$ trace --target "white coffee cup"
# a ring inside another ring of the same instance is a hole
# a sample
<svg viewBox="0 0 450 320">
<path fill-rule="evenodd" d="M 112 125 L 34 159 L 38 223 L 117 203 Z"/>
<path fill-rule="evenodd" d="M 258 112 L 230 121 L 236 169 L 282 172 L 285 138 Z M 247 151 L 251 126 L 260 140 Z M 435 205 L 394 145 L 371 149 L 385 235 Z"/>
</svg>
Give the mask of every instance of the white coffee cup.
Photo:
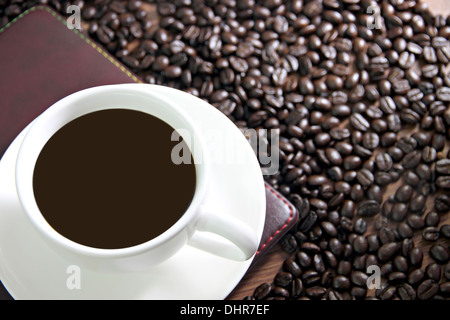
<svg viewBox="0 0 450 320">
<path fill-rule="evenodd" d="M 220 208 L 206 208 L 204 204 L 210 180 L 210 161 L 205 146 L 204 139 L 195 124 L 181 106 L 171 101 L 170 97 L 157 93 L 154 85 L 119 84 L 89 88 L 70 95 L 57 102 L 40 115 L 30 126 L 21 144 L 16 163 L 16 184 L 19 200 L 29 220 L 47 242 L 51 246 L 72 261 L 94 270 L 108 272 L 141 271 L 160 263 L 172 256 L 185 245 L 191 245 L 213 254 L 229 259 L 241 261 L 250 259 L 256 253 L 258 240 L 254 230 L 241 221 L 226 214 L 220 214 Z M 144 243 L 130 247 L 117 249 L 104 249 L 91 247 L 74 242 L 55 231 L 42 215 L 35 200 L 33 186 L 33 172 L 38 157 L 45 144 L 58 130 L 71 121 L 85 114 L 97 111 L 117 108 L 141 111 L 160 118 L 178 131 L 190 148 L 196 168 L 197 180 L 195 193 L 189 207 L 179 220 L 162 234 Z M 204 231 L 214 234 L 213 237 L 206 237 L 196 231 Z M 188 133 L 189 137 L 183 135 Z"/>
</svg>

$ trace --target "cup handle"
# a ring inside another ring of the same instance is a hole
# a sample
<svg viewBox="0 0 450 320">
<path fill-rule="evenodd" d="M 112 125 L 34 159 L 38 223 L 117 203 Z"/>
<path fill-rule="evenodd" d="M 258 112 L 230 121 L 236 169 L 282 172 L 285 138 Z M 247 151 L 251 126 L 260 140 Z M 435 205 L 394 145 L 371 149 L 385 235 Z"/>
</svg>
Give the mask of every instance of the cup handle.
<svg viewBox="0 0 450 320">
<path fill-rule="evenodd" d="M 256 253 L 259 241 L 253 229 L 238 219 L 227 215 L 221 215 L 202 207 L 199 217 L 195 225 L 195 232 L 187 244 L 199 249 L 231 260 L 244 261 L 249 259 Z M 206 233 L 211 233 L 221 237 L 212 237 Z"/>
</svg>

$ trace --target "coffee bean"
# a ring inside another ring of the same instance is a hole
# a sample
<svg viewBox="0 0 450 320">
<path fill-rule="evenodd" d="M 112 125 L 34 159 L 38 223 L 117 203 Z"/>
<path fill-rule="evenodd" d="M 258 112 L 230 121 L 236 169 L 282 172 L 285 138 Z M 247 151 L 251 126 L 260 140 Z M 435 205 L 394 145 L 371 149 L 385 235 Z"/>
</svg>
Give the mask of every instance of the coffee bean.
<svg viewBox="0 0 450 320">
<path fill-rule="evenodd" d="M 417 294 L 418 298 L 422 300 L 426 300 L 432 298 L 439 290 L 439 284 L 434 281 L 430 279 L 423 281 L 419 286 L 417 290 Z"/>
<path fill-rule="evenodd" d="M 320 280 L 320 276 L 317 271 L 313 270 L 306 270 L 302 275 L 302 279 L 303 283 L 307 286 L 311 286 L 318 283 Z"/>
<path fill-rule="evenodd" d="M 425 222 L 423 218 L 421 216 L 417 215 L 408 215 L 407 220 L 408 225 L 413 229 L 415 230 L 419 230 L 423 228 L 425 226 Z"/>
<path fill-rule="evenodd" d="M 436 65 L 432 64 L 430 65 L 426 65 L 422 66 L 421 71 L 422 69 L 422 75 L 427 78 L 433 78 L 438 75 L 439 70 Z"/>
<path fill-rule="evenodd" d="M 441 283 L 440 286 L 440 292 L 445 295 L 448 295 L 450 292 L 450 283 L 448 280 L 447 282 Z"/>
<path fill-rule="evenodd" d="M 296 250 L 297 246 L 298 245 L 296 240 L 295 237 L 290 234 L 287 234 L 281 239 L 280 244 L 286 252 L 293 252 Z"/>
<path fill-rule="evenodd" d="M 164 55 L 161 55 L 157 57 L 152 65 L 152 70 L 157 71 L 161 71 L 168 67 L 170 63 L 170 61 L 168 57 Z"/>
<path fill-rule="evenodd" d="M 396 106 L 394 100 L 389 96 L 384 96 L 380 98 L 380 109 L 382 110 L 384 114 L 393 114 L 396 110 Z"/>
<path fill-rule="evenodd" d="M 419 194 L 415 194 L 417 195 L 413 195 L 410 203 L 409 208 L 412 213 L 420 213 L 425 209 L 426 199 L 423 195 Z"/>
<path fill-rule="evenodd" d="M 367 236 L 368 248 L 368 252 L 374 252 L 378 249 L 380 245 L 378 237 L 376 234 L 372 234 Z M 376 260 L 376 256 L 374 255 L 370 255 L 373 256 Z"/>
<path fill-rule="evenodd" d="M 441 176 L 436 179 L 436 185 L 441 188 L 446 189 L 450 189 L 450 175 L 448 176 Z"/>
<path fill-rule="evenodd" d="M 414 53 L 410 53 L 405 51 L 399 55 L 399 59 L 398 62 L 401 68 L 402 67 L 404 69 L 408 69 L 415 63 L 416 59 L 415 55 Z"/>
<path fill-rule="evenodd" d="M 386 244 L 394 241 L 395 240 L 395 236 L 394 232 L 390 228 L 383 226 L 380 228 L 379 229 L 379 238 L 382 244 Z"/>
<path fill-rule="evenodd" d="M 326 45 L 322 45 L 320 48 L 321 51 L 325 58 L 333 60 L 336 56 L 337 55 L 337 51 L 335 47 Z"/>
<path fill-rule="evenodd" d="M 332 106 L 330 100 L 327 99 L 323 97 L 319 97 L 317 98 L 316 98 L 314 103 L 315 107 L 322 111 L 327 111 L 331 110 Z"/>
<path fill-rule="evenodd" d="M 404 137 L 400 138 L 397 144 L 400 149 L 405 153 L 409 153 L 415 150 L 417 146 L 417 141 L 411 137 Z"/>
<path fill-rule="evenodd" d="M 341 260 L 340 262 L 339 260 L 337 267 L 336 272 L 337 270 L 337 274 L 342 275 L 349 275 L 352 267 L 350 262 L 345 260 Z"/>
<path fill-rule="evenodd" d="M 296 240 L 298 245 L 302 244 L 303 243 L 307 240 L 307 237 L 303 232 L 299 231 L 295 231 L 294 233 L 294 237 Z"/>
<path fill-rule="evenodd" d="M 429 146 L 425 146 L 422 152 L 422 160 L 427 163 L 429 163 L 433 162 L 436 158 L 437 153 L 435 148 Z"/>
<path fill-rule="evenodd" d="M 182 68 L 178 66 L 174 65 L 173 66 L 169 66 L 163 70 L 163 75 L 168 78 L 172 78 L 171 79 L 180 77 L 182 73 Z"/>
<path fill-rule="evenodd" d="M 340 128 L 334 127 L 336 128 L 332 128 L 329 133 L 331 137 L 335 140 L 339 140 L 337 141 L 343 140 L 349 137 L 350 137 L 350 131 L 346 128 Z"/>
<path fill-rule="evenodd" d="M 296 255 L 296 260 L 301 267 L 305 267 L 305 268 L 310 266 L 312 262 L 312 261 L 308 254 L 302 251 L 298 251 Z"/>
<path fill-rule="evenodd" d="M 113 30 L 108 27 L 109 26 L 104 25 L 104 26 L 99 27 L 97 31 L 96 30 L 96 35 L 99 41 L 104 45 L 106 45 L 110 43 L 113 39 L 115 35 Z"/>
<path fill-rule="evenodd" d="M 402 186 L 396 190 L 395 195 L 395 199 L 396 201 L 405 203 L 409 201 L 413 193 L 413 190 L 411 186 L 408 185 L 404 185 Z"/>
<path fill-rule="evenodd" d="M 406 283 L 403 283 L 398 287 L 397 291 L 402 301 L 403 300 L 415 300 L 417 295 L 416 296 L 416 292 L 412 286 Z"/>
<path fill-rule="evenodd" d="M 357 172 L 357 176 L 356 177 L 358 181 L 363 187 L 367 187 L 373 184 L 374 180 L 374 177 L 371 171 L 368 170 L 363 168 Z"/>
<path fill-rule="evenodd" d="M 359 168 L 362 162 L 360 157 L 355 155 L 349 155 L 343 159 L 343 165 L 346 170 L 351 170 Z"/>
<path fill-rule="evenodd" d="M 403 178 L 407 184 L 413 187 L 417 187 L 420 181 L 420 179 L 416 173 L 415 173 L 411 170 L 406 170 L 403 175 Z"/>
<path fill-rule="evenodd" d="M 328 236 L 333 237 L 337 236 L 337 230 L 335 226 L 330 222 L 326 221 L 324 221 L 321 223 L 321 227 Z"/>
<path fill-rule="evenodd" d="M 376 157 L 375 159 L 378 169 L 382 171 L 388 171 L 392 168 L 393 162 L 392 158 L 388 153 L 384 152 L 380 152 Z"/>
<path fill-rule="evenodd" d="M 393 179 L 390 173 L 380 171 L 375 173 L 375 181 L 378 185 L 382 186 L 385 186 L 393 182 Z"/>
<path fill-rule="evenodd" d="M 412 266 L 419 267 L 421 266 L 423 258 L 423 254 L 422 250 L 418 247 L 411 249 L 411 251 L 409 255 L 409 258 Z"/>
<path fill-rule="evenodd" d="M 442 195 L 439 195 L 435 198 L 434 202 L 436 210 L 440 212 L 445 212 L 449 210 L 450 210 L 450 196 L 444 194 L 440 194 Z"/>
<path fill-rule="evenodd" d="M 353 253 L 353 250 L 351 244 L 347 243 L 346 243 L 343 248 L 344 252 L 343 250 L 343 257 L 347 259 L 349 259 Z"/>
<path fill-rule="evenodd" d="M 331 288 L 328 292 L 327 297 L 330 300 L 344 300 L 344 297 L 338 292 L 332 289 Z"/>
<path fill-rule="evenodd" d="M 449 280 L 450 280 L 450 262 L 449 262 L 445 265 L 443 273 L 446 279 Z"/>
<path fill-rule="evenodd" d="M 350 278 L 352 283 L 357 286 L 364 287 L 365 287 L 367 283 L 368 275 L 361 271 L 355 270 L 350 273 Z"/>
<path fill-rule="evenodd" d="M 395 133 L 389 131 L 384 133 L 383 134 L 380 139 L 382 148 L 383 147 L 388 147 L 393 146 L 396 141 L 397 137 Z M 388 129 L 390 125 L 388 122 Z M 389 122 L 389 119 L 388 120 Z"/>
<path fill-rule="evenodd" d="M 350 122 L 355 129 L 365 132 L 366 131 L 370 128 L 370 124 L 361 114 L 357 113 L 350 115 Z"/>
<path fill-rule="evenodd" d="M 323 259 L 326 265 L 330 267 L 331 268 L 336 268 L 337 266 L 338 261 L 337 261 L 336 257 L 331 251 L 325 250 L 323 253 Z"/>
<path fill-rule="evenodd" d="M 299 58 L 299 69 L 300 75 L 304 76 L 308 75 L 312 67 L 312 63 L 310 58 L 305 56 Z"/>
<path fill-rule="evenodd" d="M 423 54 L 425 61 L 429 62 L 430 63 L 436 63 L 437 61 L 436 52 L 434 48 L 430 46 L 425 46 L 423 49 Z"/>
<path fill-rule="evenodd" d="M 353 265 L 354 269 L 359 270 L 365 270 L 367 255 L 359 255 L 355 257 L 354 257 L 353 261 Z"/>
<path fill-rule="evenodd" d="M 372 150 L 377 148 L 379 144 L 380 140 L 379 136 L 376 133 L 372 132 L 366 132 L 363 137 L 363 145 L 364 147 Z"/>
<path fill-rule="evenodd" d="M 233 69 L 238 72 L 247 72 L 248 68 L 248 63 L 243 59 L 239 57 L 231 56 L 229 59 L 230 64 Z"/>
<path fill-rule="evenodd" d="M 331 164 L 336 165 L 341 165 L 343 160 L 342 159 L 341 155 L 336 149 L 329 147 L 330 148 L 326 148 L 325 151 L 327 158 L 330 162 Z"/>
<path fill-rule="evenodd" d="M 440 221 L 440 217 L 436 212 L 432 211 L 432 212 L 427 213 L 425 217 L 425 223 L 427 227 L 437 227 Z"/>
<path fill-rule="evenodd" d="M 319 253 L 320 251 L 320 247 L 314 243 L 310 242 L 305 242 L 301 244 L 299 248 L 302 250 L 312 253 Z"/>
<path fill-rule="evenodd" d="M 433 262 L 429 264 L 428 264 L 425 269 L 425 273 L 429 279 L 436 281 L 439 281 L 441 277 L 441 269 L 438 263 Z"/>
<path fill-rule="evenodd" d="M 323 175 L 311 175 L 313 176 L 309 176 L 307 180 L 309 185 L 314 186 L 318 186 L 322 185 L 327 182 L 327 178 Z"/>
<path fill-rule="evenodd" d="M 319 254 L 315 254 L 313 258 L 313 264 L 316 271 L 321 274 L 326 271 L 326 267 L 324 263 L 321 255 Z"/>
<path fill-rule="evenodd" d="M 380 212 L 380 206 L 378 202 L 373 200 L 364 200 L 364 201 L 360 203 L 357 207 L 357 214 L 364 217 L 370 217 L 374 216 Z"/>
<path fill-rule="evenodd" d="M 353 242 L 353 248 L 355 252 L 359 254 L 363 254 L 367 251 L 368 245 L 366 238 L 364 236 L 358 235 Z"/>
<path fill-rule="evenodd" d="M 414 247 L 414 243 L 412 239 L 410 238 L 404 238 L 401 243 L 401 251 L 402 253 L 405 257 L 409 255 L 412 251 Z M 396 237 L 395 233 L 394 236 L 395 237 Z"/>
<path fill-rule="evenodd" d="M 423 94 L 420 90 L 419 88 L 413 88 L 415 89 L 410 89 L 407 93 L 407 97 L 410 102 L 418 101 L 422 99 L 423 98 Z"/>
<path fill-rule="evenodd" d="M 131 56 L 125 56 L 122 58 L 122 62 L 127 66 L 131 68 L 137 68 L 139 65 L 139 61 L 135 58 Z"/>
<path fill-rule="evenodd" d="M 410 238 L 413 236 L 414 232 L 412 228 L 405 222 L 401 222 L 397 227 L 397 231 L 400 237 L 403 238 Z"/>
<path fill-rule="evenodd" d="M 439 229 L 435 227 L 428 227 L 424 229 L 422 235 L 423 239 L 429 241 L 436 241 L 439 237 Z"/>
<path fill-rule="evenodd" d="M 445 37 L 437 36 L 432 39 L 431 43 L 434 48 L 441 48 L 446 47 L 449 43 L 449 42 Z"/>
<path fill-rule="evenodd" d="M 288 272 L 295 278 L 299 276 L 300 276 L 301 272 L 302 272 L 301 268 L 293 258 L 289 258 L 285 260 L 283 264 L 283 269 Z"/>
<path fill-rule="evenodd" d="M 437 161 L 436 162 L 436 166 L 435 168 L 438 173 L 446 175 L 450 175 L 450 159 L 446 159 L 448 158 L 444 159 L 441 159 Z"/>
<path fill-rule="evenodd" d="M 275 285 L 283 287 L 285 287 L 287 286 L 292 282 L 293 278 L 292 274 L 288 272 L 281 271 L 277 273 L 274 280 Z"/>
<path fill-rule="evenodd" d="M 397 290 L 398 289 L 394 286 L 387 286 L 382 290 L 380 294 L 380 298 L 383 300 L 388 300 L 392 298 L 395 294 Z"/>
<path fill-rule="evenodd" d="M 290 289 L 289 294 L 290 292 L 290 297 L 294 298 L 298 297 L 302 294 L 304 286 L 302 280 L 299 278 L 295 278 L 291 283 Z"/>
<path fill-rule="evenodd" d="M 96 8 L 94 6 L 88 5 L 90 6 L 84 6 L 81 13 L 83 19 L 84 19 L 88 20 L 93 19 L 97 12 Z"/>
<path fill-rule="evenodd" d="M 416 270 L 411 271 L 408 276 L 408 283 L 413 286 L 421 282 L 425 275 L 423 270 L 419 269 L 414 269 Z"/>
<path fill-rule="evenodd" d="M 289 298 L 289 292 L 288 290 L 284 288 L 279 286 L 275 286 L 271 291 L 273 295 L 284 298 Z"/>
<path fill-rule="evenodd" d="M 312 287 L 306 288 L 305 293 L 306 291 L 306 295 L 314 299 L 317 299 L 324 295 L 326 292 L 326 288 L 318 286 L 314 286 Z"/>
<path fill-rule="evenodd" d="M 440 231 L 440 235 L 445 238 L 450 239 L 450 225 L 448 224 L 443 224 L 442 226 L 441 224 Z"/>
<path fill-rule="evenodd" d="M 358 234 L 364 234 L 367 230 L 367 223 L 363 218 L 359 218 L 355 221 L 354 226 L 354 232 Z"/>
<path fill-rule="evenodd" d="M 400 283 L 404 280 L 405 280 L 407 276 L 406 275 L 405 273 L 397 271 L 392 271 L 394 272 L 390 272 L 387 277 L 389 282 L 389 283 L 393 284 L 396 283 Z"/>
<path fill-rule="evenodd" d="M 336 238 L 331 238 L 333 239 L 330 239 L 328 244 L 332 253 L 336 256 L 339 257 L 343 252 L 343 247 L 341 242 Z"/>
<path fill-rule="evenodd" d="M 399 222 L 403 221 L 406 217 L 408 213 L 408 205 L 404 203 L 395 203 L 392 208 L 390 214 L 391 219 L 394 221 Z"/>
<path fill-rule="evenodd" d="M 400 117 L 402 121 L 408 124 L 413 125 L 417 124 L 420 120 L 420 114 L 411 109 L 403 109 L 400 113 Z"/>
<path fill-rule="evenodd" d="M 343 216 L 341 217 L 349 218 L 353 218 L 356 205 L 355 204 L 352 200 L 344 200 L 341 208 L 340 213 Z M 345 219 L 344 221 L 346 221 Z"/>
<path fill-rule="evenodd" d="M 338 275 L 333 279 L 332 284 L 333 288 L 339 291 L 343 291 L 348 289 L 350 286 L 350 281 L 346 276 L 342 275 Z"/>
<path fill-rule="evenodd" d="M 406 168 L 408 169 L 410 168 L 414 168 L 420 163 L 421 159 L 421 154 L 419 151 L 415 150 L 413 150 L 405 155 L 402 161 L 402 165 Z"/>
<path fill-rule="evenodd" d="M 270 293 L 272 289 L 272 288 L 271 284 L 267 283 L 263 283 L 257 287 L 254 291 L 253 296 L 254 296 L 256 300 L 262 300 L 267 297 Z"/>
<path fill-rule="evenodd" d="M 390 259 L 399 251 L 401 247 L 400 243 L 396 242 L 390 242 L 385 244 L 383 244 L 378 250 L 378 254 L 377 252 L 378 257 L 382 262 L 386 261 Z"/>
<path fill-rule="evenodd" d="M 438 245 L 433 245 L 430 249 L 430 254 L 433 258 L 433 259 L 439 263 L 444 264 L 448 262 L 450 257 L 449 250 L 442 245 L 436 244 Z"/>
<path fill-rule="evenodd" d="M 450 87 L 442 87 L 437 89 L 436 94 L 437 98 L 442 101 L 450 101 Z"/>
</svg>

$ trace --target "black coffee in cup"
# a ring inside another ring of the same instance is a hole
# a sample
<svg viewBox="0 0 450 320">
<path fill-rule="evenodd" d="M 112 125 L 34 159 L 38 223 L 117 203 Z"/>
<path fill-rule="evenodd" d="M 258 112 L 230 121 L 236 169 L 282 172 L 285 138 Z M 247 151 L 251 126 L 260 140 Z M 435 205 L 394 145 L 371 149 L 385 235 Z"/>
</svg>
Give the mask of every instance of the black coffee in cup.
<svg viewBox="0 0 450 320">
<path fill-rule="evenodd" d="M 83 245 L 97 248 L 112 249 L 123 248 L 141 244 L 156 237 L 171 227 L 183 214 L 190 205 L 196 189 L 196 168 L 190 153 L 190 163 L 175 164 L 172 158 L 172 149 L 186 143 L 181 138 L 172 141 L 173 128 L 162 120 L 143 112 L 123 109 L 110 109 L 94 112 L 84 115 L 68 123 L 52 136 L 41 151 L 34 169 L 33 185 L 36 202 L 43 216 L 56 231 L 67 238 Z M 182 151 L 189 150 L 186 144 Z"/>
</svg>

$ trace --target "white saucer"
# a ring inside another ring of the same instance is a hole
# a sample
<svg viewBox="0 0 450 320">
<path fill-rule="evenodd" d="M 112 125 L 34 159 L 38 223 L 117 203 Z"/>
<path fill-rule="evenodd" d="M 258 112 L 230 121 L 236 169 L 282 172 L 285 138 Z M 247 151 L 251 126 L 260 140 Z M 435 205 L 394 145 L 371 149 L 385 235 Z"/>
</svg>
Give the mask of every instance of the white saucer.
<svg viewBox="0 0 450 320">
<path fill-rule="evenodd" d="M 95 272 L 81 268 L 79 274 L 80 288 L 70 289 L 66 282 L 74 277 L 70 268 L 74 263 L 65 259 L 52 250 L 32 227 L 21 208 L 15 191 L 14 170 L 17 153 L 27 128 L 15 140 L 8 149 L 0 162 L 0 279 L 13 298 L 18 299 L 215 299 L 224 299 L 231 292 L 241 279 L 251 263 L 252 259 L 242 262 L 231 261 L 199 250 L 187 245 L 168 260 L 146 272 L 138 273 L 108 274 Z M 210 188 L 211 194 L 206 203 L 217 208 L 222 212 L 239 218 L 253 228 L 260 240 L 264 228 L 266 204 L 263 178 L 259 164 L 248 142 L 232 122 L 219 111 L 202 100 L 183 92 L 161 86 L 158 90 L 185 105 L 186 109 L 204 132 L 210 131 L 219 132 L 226 137 L 222 145 L 216 139 L 208 142 L 208 152 L 215 150 L 212 154 L 214 160 Z M 218 158 L 221 148 L 230 141 L 237 141 L 234 151 L 243 160 L 241 164 L 233 164 Z"/>
</svg>

